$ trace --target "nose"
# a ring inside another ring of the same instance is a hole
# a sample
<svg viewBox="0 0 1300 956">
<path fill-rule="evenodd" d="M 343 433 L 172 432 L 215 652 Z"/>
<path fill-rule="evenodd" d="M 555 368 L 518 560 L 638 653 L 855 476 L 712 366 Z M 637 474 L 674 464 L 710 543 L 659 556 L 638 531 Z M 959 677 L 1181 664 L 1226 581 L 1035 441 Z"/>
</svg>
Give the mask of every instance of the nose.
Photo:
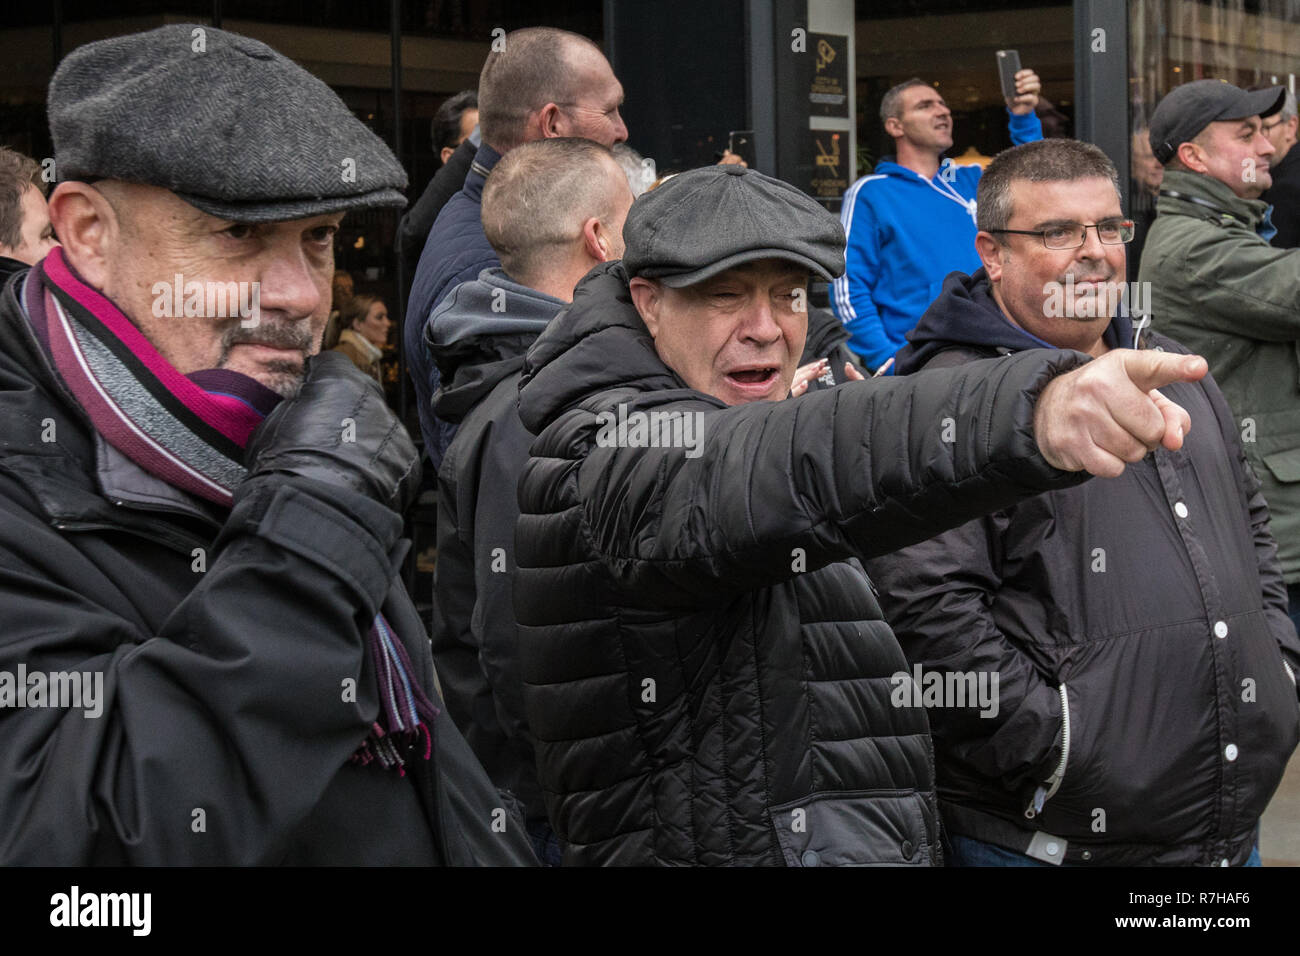
<svg viewBox="0 0 1300 956">
<path fill-rule="evenodd" d="M 260 273 L 260 305 L 262 309 L 280 313 L 287 320 L 300 320 L 309 318 L 322 306 L 321 280 L 332 271 L 332 265 L 325 273 L 313 267 L 301 250 L 276 249 Z"/>
<path fill-rule="evenodd" d="M 1277 151 L 1272 142 L 1261 128 L 1256 137 L 1256 143 L 1257 147 L 1256 152 L 1260 157 L 1272 155 Z"/>
<path fill-rule="evenodd" d="M 1101 242 L 1099 234 L 1099 227 L 1095 225 L 1085 226 L 1084 242 L 1076 251 L 1077 259 L 1096 260 L 1106 258 L 1106 245 Z"/>
<path fill-rule="evenodd" d="M 615 126 L 614 131 L 615 135 L 614 139 L 614 143 L 620 143 L 625 142 L 628 138 L 628 131 L 619 111 L 616 111 L 614 116 Z"/>
<path fill-rule="evenodd" d="M 782 332 L 769 297 L 765 295 L 757 296 L 753 304 L 745 311 L 737 337 L 764 346 L 768 345 L 780 339 Z"/>
</svg>

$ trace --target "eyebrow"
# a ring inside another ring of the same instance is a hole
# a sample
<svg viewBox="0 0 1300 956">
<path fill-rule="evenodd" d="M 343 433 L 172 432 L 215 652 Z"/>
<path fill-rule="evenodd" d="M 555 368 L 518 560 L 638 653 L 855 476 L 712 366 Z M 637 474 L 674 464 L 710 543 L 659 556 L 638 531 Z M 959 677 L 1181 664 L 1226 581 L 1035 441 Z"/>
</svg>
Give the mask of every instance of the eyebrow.
<svg viewBox="0 0 1300 956">
<path fill-rule="evenodd" d="M 1081 221 L 1074 219 L 1052 219 L 1039 222 L 1034 228 L 1039 230 L 1048 228 L 1054 226 L 1063 226 L 1082 225 Z M 1121 213 L 1110 215 L 1106 215 L 1096 220 L 1096 222 L 1101 223 L 1118 220 L 1122 220 L 1126 217 Z"/>
</svg>

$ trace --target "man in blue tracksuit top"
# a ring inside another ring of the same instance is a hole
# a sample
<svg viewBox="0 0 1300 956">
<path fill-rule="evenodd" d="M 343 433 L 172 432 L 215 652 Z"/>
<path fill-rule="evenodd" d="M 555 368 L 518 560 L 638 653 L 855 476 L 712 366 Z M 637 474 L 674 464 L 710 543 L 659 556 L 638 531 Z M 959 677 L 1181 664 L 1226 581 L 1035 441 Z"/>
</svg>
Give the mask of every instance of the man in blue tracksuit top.
<svg viewBox="0 0 1300 956">
<path fill-rule="evenodd" d="M 887 132 L 896 142 L 896 156 L 880 161 L 872 174 L 858 179 L 845 194 L 840 217 L 847 237 L 846 272 L 833 283 L 832 308 L 851 334 L 849 345 L 872 370 L 878 369 L 906 343 L 904 337 L 939 293 L 945 276 L 953 271 L 972 272 L 981 266 L 975 250 L 975 195 L 982 168 L 976 165 L 960 166 L 941 156 L 953 145 L 951 112 L 935 88 L 915 77 L 891 89 L 882 99 L 881 117 Z M 1016 145 L 1042 139 L 1042 126 L 1034 112 L 1041 86 L 1038 76 L 1028 69 L 1016 73 L 1018 96 L 1007 100 L 1011 141 Z"/>
</svg>

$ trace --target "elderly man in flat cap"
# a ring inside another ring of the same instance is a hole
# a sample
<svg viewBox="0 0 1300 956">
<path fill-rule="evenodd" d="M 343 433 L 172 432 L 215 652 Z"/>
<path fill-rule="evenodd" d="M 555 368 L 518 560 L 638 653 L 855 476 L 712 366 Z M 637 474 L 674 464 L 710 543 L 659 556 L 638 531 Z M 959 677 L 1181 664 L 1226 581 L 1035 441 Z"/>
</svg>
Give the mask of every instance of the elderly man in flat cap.
<svg viewBox="0 0 1300 956">
<path fill-rule="evenodd" d="M 341 355 L 315 355 L 329 308 L 334 235 L 346 210 L 401 203 L 405 176 L 391 153 L 326 86 L 264 44 L 214 29 L 177 25 L 82 46 L 63 61 L 50 84 L 49 108 L 59 179 L 50 213 L 64 246 L 5 284 L 0 301 L 0 860 L 5 864 L 404 864 L 532 862 L 525 836 L 439 706 L 426 634 L 394 571 L 402 555 L 400 515 L 417 486 L 417 453 L 374 384 Z"/>
<path fill-rule="evenodd" d="M 1276 150 L 1261 127 L 1284 108 L 1287 90 L 1282 86 L 1250 92 L 1209 78 L 1178 86 L 1158 104 L 1149 127 L 1152 150 L 1165 169 L 1153 223 L 1141 258 L 1140 282 L 1149 283 L 1154 321 L 1160 331 L 1210 359 L 1213 374 L 1236 417 L 1247 458 L 1259 478 L 1268 504 L 1293 622 L 1300 628 L 1300 249 L 1279 249 L 1269 244 L 1274 232 L 1267 204 L 1258 197 L 1273 184 L 1269 170 Z"/>
<path fill-rule="evenodd" d="M 520 400 L 521 420 L 538 436 L 520 482 L 514 594 L 525 705 L 551 821 L 566 844 L 567 864 L 718 865 L 936 864 L 940 859 L 931 745 L 922 708 L 895 708 L 892 675 L 908 668 L 859 560 L 909 544 L 1041 492 L 1120 472 L 1159 444 L 1176 450 L 1191 422 L 1155 389 L 1205 375 L 1205 361 L 1195 356 L 1116 350 L 1096 360 L 1069 350 L 1036 350 L 900 379 L 856 381 L 786 400 L 807 333 L 806 284 L 810 273 L 830 280 L 844 268 L 844 236 L 836 217 L 789 185 L 734 166 L 683 173 L 634 203 L 624 226 L 625 259 L 593 270 L 576 288 L 572 305 L 549 324 L 527 356 Z"/>
</svg>

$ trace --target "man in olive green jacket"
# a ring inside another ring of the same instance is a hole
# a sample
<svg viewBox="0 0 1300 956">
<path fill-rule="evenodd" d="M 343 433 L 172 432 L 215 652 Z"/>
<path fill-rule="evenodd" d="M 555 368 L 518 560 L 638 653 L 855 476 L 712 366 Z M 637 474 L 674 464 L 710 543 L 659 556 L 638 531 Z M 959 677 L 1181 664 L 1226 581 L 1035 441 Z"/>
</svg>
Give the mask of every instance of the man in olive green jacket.
<svg viewBox="0 0 1300 956">
<path fill-rule="evenodd" d="M 1262 120 L 1283 108 L 1285 88 L 1248 92 L 1215 80 L 1199 80 L 1176 88 L 1160 102 L 1149 127 L 1153 153 L 1166 166 L 1153 224 L 1141 260 L 1140 282 L 1148 283 L 1153 325 L 1210 361 L 1211 370 L 1237 418 L 1247 456 L 1263 485 L 1289 596 L 1291 618 L 1300 625 L 1300 249 L 1276 249 L 1267 242 L 1272 233 L 1268 205 L 1257 198 L 1271 183 L 1269 160 L 1275 150 L 1261 131 Z"/>
</svg>

